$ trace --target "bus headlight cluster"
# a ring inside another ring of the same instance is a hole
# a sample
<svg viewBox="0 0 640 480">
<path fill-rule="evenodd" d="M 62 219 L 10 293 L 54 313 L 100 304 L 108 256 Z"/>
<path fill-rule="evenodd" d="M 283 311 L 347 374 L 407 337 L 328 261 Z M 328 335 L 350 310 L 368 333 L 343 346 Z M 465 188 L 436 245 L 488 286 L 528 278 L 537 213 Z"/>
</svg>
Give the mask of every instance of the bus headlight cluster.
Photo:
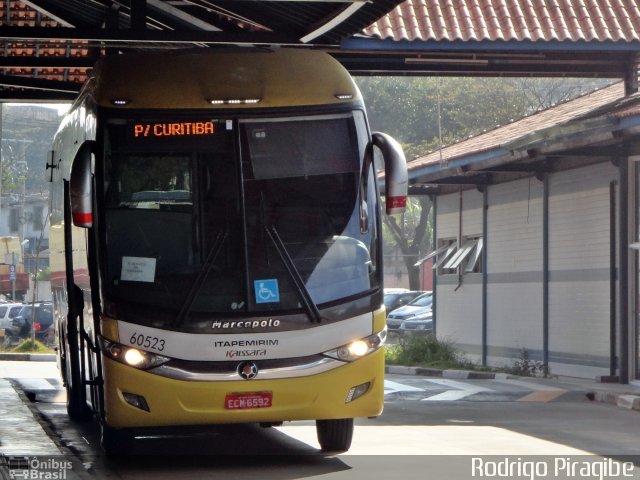
<svg viewBox="0 0 640 480">
<path fill-rule="evenodd" d="M 142 350 L 105 339 L 104 337 L 100 337 L 100 341 L 103 353 L 109 358 L 118 362 L 138 369 L 145 370 L 161 365 L 169 361 L 170 358 Z"/>
<path fill-rule="evenodd" d="M 323 353 L 324 355 L 336 359 L 347 362 L 353 361 L 363 357 L 379 349 L 385 343 L 387 331 L 386 327 L 382 331 L 364 338 L 356 340 L 332 350 Z"/>
</svg>

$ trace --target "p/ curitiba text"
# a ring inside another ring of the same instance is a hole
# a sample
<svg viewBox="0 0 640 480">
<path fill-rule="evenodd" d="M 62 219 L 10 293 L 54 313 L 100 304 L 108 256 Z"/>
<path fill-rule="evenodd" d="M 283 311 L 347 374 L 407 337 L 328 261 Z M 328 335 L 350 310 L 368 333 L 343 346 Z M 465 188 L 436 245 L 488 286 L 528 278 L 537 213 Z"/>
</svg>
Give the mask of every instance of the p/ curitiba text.
<svg viewBox="0 0 640 480">
<path fill-rule="evenodd" d="M 471 476 L 475 478 L 500 478 L 533 480 L 563 478 L 561 479 L 601 480 L 625 478 L 634 478 L 634 462 L 617 461 L 611 458 L 592 456 L 579 456 L 575 457 L 535 457 L 535 459 L 524 457 L 505 457 L 501 458 L 471 457 Z"/>
</svg>

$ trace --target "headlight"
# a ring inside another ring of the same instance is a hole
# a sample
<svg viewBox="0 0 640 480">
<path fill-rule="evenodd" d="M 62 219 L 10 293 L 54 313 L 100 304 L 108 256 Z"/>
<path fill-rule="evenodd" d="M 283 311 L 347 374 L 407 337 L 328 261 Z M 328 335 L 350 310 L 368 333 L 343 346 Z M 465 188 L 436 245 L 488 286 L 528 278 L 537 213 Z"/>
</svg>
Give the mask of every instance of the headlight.
<svg viewBox="0 0 640 480">
<path fill-rule="evenodd" d="M 385 327 L 382 331 L 364 338 L 356 340 L 332 350 L 323 353 L 324 355 L 333 358 L 346 362 L 350 362 L 363 357 L 379 349 L 385 343 L 387 331 Z"/>
<path fill-rule="evenodd" d="M 153 368 L 168 362 L 170 358 L 145 351 L 108 340 L 100 336 L 100 341 L 102 352 L 109 358 L 120 363 L 143 370 Z"/>
</svg>

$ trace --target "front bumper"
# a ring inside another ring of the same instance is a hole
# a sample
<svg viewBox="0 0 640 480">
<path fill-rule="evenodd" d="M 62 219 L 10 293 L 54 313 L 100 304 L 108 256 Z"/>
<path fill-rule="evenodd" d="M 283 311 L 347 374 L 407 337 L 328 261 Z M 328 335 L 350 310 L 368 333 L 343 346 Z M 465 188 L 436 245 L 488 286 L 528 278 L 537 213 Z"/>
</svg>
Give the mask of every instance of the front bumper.
<svg viewBox="0 0 640 480">
<path fill-rule="evenodd" d="M 296 420 L 367 417 L 376 416 L 382 412 L 384 393 L 384 348 L 358 360 L 329 371 L 304 377 L 264 380 L 259 379 L 209 382 L 177 380 L 136 369 L 103 357 L 105 400 L 105 420 L 108 425 L 116 428 L 266 422 L 278 422 Z M 268 408 L 229 410 L 224 408 L 225 395 L 233 393 L 247 393 L 252 392 L 272 392 L 273 405 Z M 371 383 L 368 392 L 347 404 L 346 399 L 350 389 L 367 382 Z M 124 392 L 144 397 L 150 411 L 137 408 L 125 401 Z"/>
</svg>

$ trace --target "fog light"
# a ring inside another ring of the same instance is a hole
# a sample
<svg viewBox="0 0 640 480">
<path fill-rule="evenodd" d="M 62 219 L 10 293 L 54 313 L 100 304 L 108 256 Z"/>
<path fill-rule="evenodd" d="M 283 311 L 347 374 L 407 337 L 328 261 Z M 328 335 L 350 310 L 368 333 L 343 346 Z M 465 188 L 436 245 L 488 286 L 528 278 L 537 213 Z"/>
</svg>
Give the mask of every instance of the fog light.
<svg viewBox="0 0 640 480">
<path fill-rule="evenodd" d="M 129 404 L 135 407 L 145 411 L 150 412 L 150 409 L 144 397 L 133 393 L 123 392 L 122 394 L 125 401 Z"/>
<path fill-rule="evenodd" d="M 370 381 L 365 383 L 361 384 L 351 388 L 348 393 L 345 403 L 349 403 L 365 394 L 370 388 Z"/>
</svg>

